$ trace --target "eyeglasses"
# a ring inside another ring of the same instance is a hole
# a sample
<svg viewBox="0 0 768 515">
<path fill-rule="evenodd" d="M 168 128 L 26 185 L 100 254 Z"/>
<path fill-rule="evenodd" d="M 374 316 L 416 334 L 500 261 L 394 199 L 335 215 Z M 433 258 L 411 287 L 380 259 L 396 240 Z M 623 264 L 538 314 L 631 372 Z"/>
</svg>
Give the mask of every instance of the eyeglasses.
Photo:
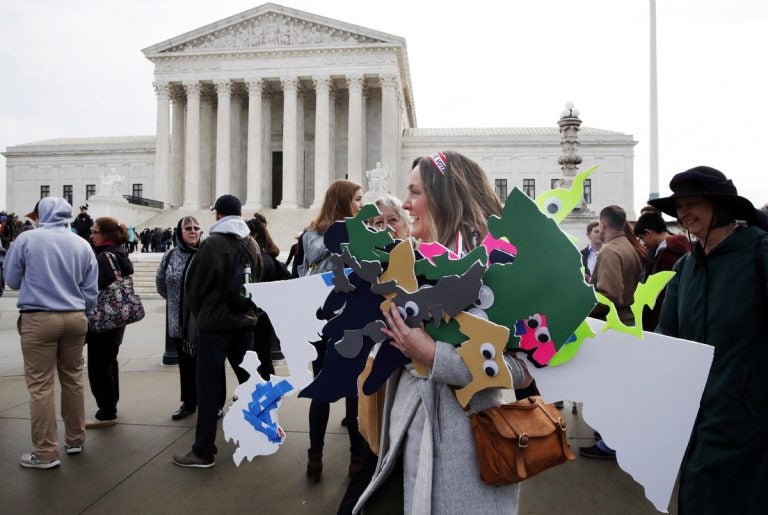
<svg viewBox="0 0 768 515">
<path fill-rule="evenodd" d="M 199 231 L 201 230 L 199 226 L 191 226 L 189 227 L 184 227 L 183 229 L 187 231 Z"/>
</svg>

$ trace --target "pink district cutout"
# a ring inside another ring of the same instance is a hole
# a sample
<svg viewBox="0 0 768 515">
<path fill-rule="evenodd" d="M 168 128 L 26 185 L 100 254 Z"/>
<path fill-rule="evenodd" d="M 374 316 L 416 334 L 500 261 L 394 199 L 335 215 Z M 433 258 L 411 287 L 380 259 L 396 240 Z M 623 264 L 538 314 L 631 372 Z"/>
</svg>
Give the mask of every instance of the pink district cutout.
<svg viewBox="0 0 768 515">
<path fill-rule="evenodd" d="M 492 236 L 490 231 L 486 236 L 481 245 L 486 247 L 488 256 L 489 256 L 493 250 L 500 250 L 511 255 L 515 256 L 517 255 L 517 251 L 515 246 L 505 239 L 497 239 Z"/>
<path fill-rule="evenodd" d="M 420 243 L 418 249 L 420 254 L 434 264 L 433 258 L 449 252 L 449 258 L 453 260 L 458 260 L 459 256 L 441 244 L 436 242 L 429 243 Z"/>
<path fill-rule="evenodd" d="M 534 350 L 532 357 L 534 361 L 540 365 L 547 365 L 557 351 L 550 336 L 546 321 L 546 315 L 537 314 L 518 323 L 517 329 L 523 328 L 525 332 L 520 332 L 516 335 L 521 338 L 520 345 L 521 349 L 527 351 Z"/>
</svg>

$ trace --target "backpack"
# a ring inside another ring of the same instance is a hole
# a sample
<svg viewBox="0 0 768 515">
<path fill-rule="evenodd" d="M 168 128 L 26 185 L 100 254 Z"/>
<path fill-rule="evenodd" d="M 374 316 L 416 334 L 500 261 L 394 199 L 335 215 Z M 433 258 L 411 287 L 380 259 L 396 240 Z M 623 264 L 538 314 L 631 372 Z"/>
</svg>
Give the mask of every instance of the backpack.
<svg viewBox="0 0 768 515">
<path fill-rule="evenodd" d="M 333 266 L 331 259 L 333 255 L 327 247 L 323 247 L 323 251 L 320 256 L 310 263 L 305 267 L 303 266 L 304 258 L 303 256 L 304 252 L 304 239 L 308 231 L 305 231 L 300 238 L 302 257 L 301 262 L 302 264 L 297 267 L 298 276 L 305 276 L 318 274 L 333 270 Z"/>
</svg>

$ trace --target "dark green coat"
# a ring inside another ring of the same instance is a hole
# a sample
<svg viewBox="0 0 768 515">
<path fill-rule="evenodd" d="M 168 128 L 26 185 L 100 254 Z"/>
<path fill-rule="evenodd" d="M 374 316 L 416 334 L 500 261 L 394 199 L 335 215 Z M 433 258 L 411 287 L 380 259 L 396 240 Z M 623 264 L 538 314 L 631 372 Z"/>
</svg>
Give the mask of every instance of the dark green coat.
<svg viewBox="0 0 768 515">
<path fill-rule="evenodd" d="M 679 514 L 733 514 L 768 513 L 765 496 L 768 491 L 768 312 L 767 285 L 760 280 L 758 252 L 762 252 L 763 278 L 768 277 L 768 238 L 765 232 L 753 227 L 739 229 L 705 256 L 699 244 L 675 265 L 677 273 L 668 285 L 659 327 L 663 334 L 708 344 L 714 347 L 714 358 L 702 397 L 697 418 L 681 469 L 679 504 Z"/>
</svg>

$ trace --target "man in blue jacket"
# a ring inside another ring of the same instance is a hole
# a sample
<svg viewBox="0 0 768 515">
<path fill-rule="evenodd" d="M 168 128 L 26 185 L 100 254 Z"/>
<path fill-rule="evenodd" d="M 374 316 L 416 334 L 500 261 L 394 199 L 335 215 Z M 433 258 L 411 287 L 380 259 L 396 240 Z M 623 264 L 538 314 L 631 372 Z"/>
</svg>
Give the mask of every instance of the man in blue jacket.
<svg viewBox="0 0 768 515">
<path fill-rule="evenodd" d="M 98 271 L 95 256 L 88 242 L 70 230 L 69 221 L 72 217 L 72 207 L 63 198 L 47 197 L 39 201 L 30 217 L 38 221 L 39 229 L 22 232 L 7 251 L 4 266 L 4 276 L 8 287 L 21 290 L 17 304 L 20 312 L 19 330 L 25 370 L 25 377 L 30 396 L 31 431 L 34 450 L 21 456 L 20 465 L 28 468 L 49 469 L 59 465 L 59 440 L 56 419 L 54 391 L 54 373 L 58 369 L 61 391 L 61 411 L 65 426 L 65 447 L 68 455 L 82 452 L 85 436 L 84 396 L 82 369 L 83 365 L 82 352 L 88 325 L 85 313 L 91 311 L 96 304 Z"/>
</svg>

